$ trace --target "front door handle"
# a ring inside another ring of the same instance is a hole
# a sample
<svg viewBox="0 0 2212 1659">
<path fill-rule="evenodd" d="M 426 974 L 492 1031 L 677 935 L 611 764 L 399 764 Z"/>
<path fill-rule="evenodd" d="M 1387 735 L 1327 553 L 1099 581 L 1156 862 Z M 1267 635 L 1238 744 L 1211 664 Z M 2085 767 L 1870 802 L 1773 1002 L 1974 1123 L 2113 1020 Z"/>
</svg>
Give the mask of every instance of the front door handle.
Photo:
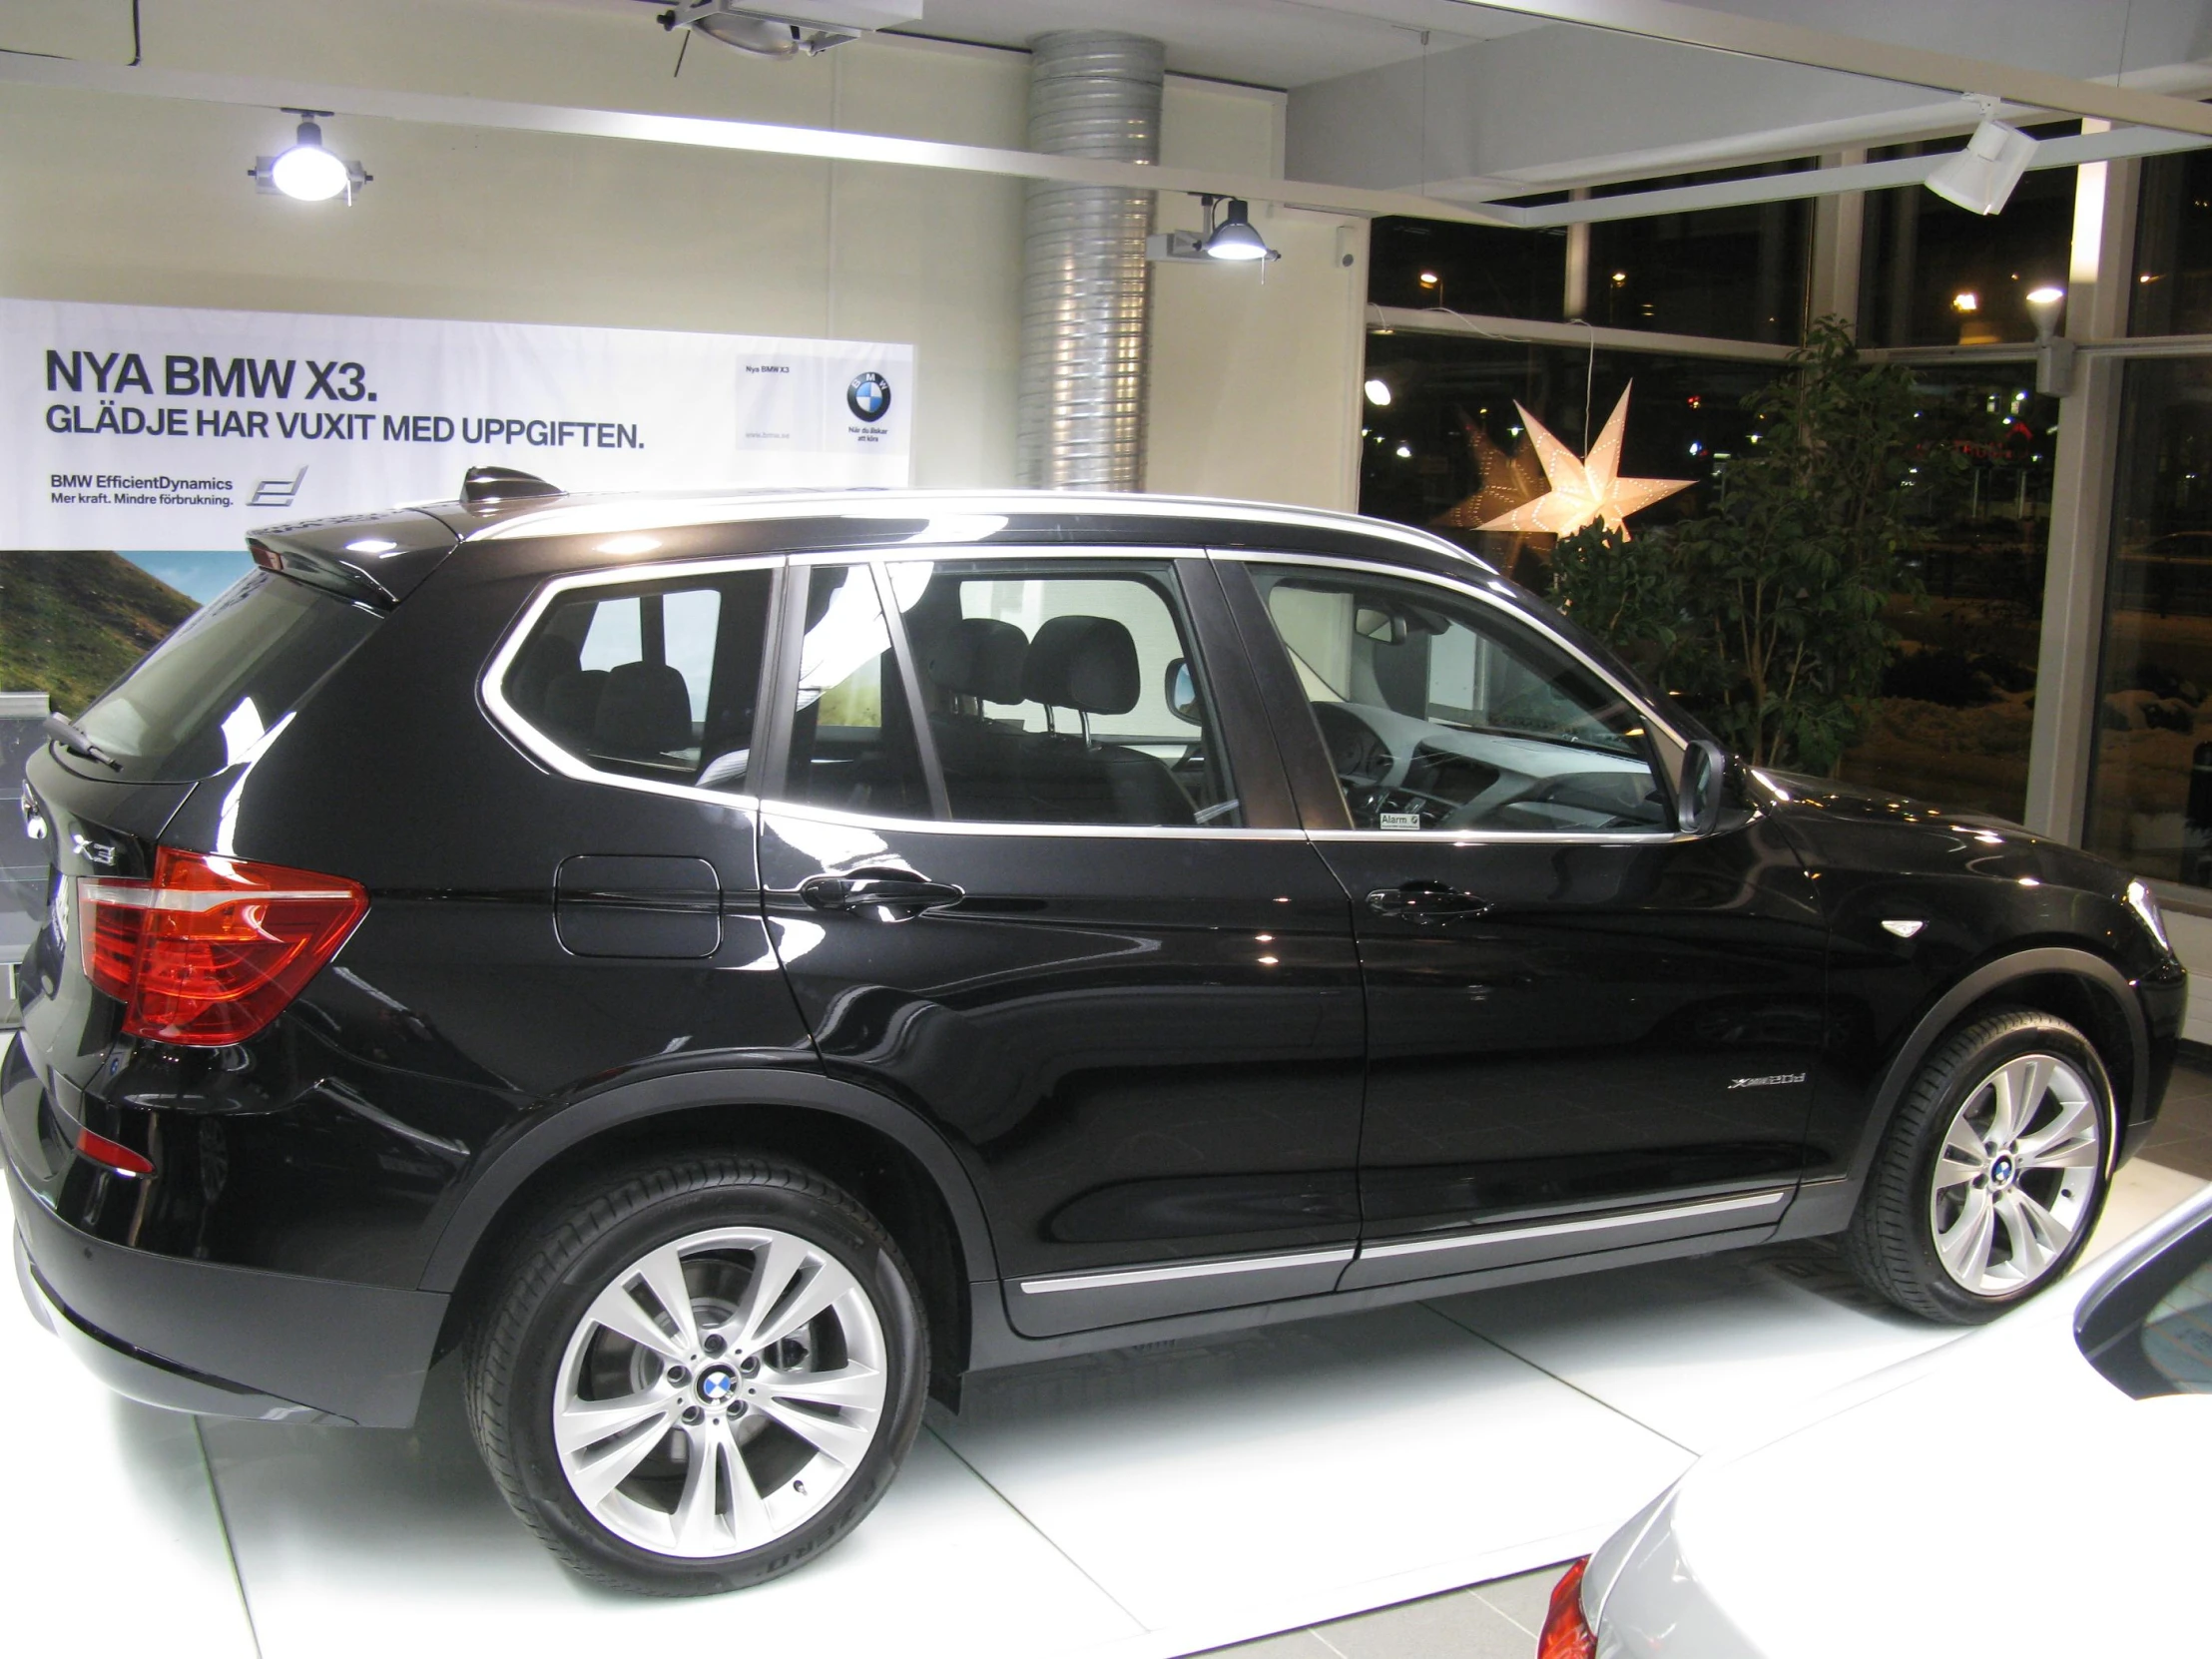
<svg viewBox="0 0 2212 1659">
<path fill-rule="evenodd" d="M 1492 902 L 1476 894 L 1435 881 L 1411 881 L 1394 888 L 1378 888 L 1368 893 L 1366 903 L 1376 914 L 1417 923 L 1439 923 L 1479 918 L 1493 909 Z"/>
<path fill-rule="evenodd" d="M 860 871 L 847 875 L 819 875 L 808 879 L 799 887 L 801 897 L 818 909 L 854 911 L 880 921 L 906 921 L 928 910 L 954 903 L 965 897 L 964 889 L 952 883 L 937 882 L 906 871 Z"/>
</svg>

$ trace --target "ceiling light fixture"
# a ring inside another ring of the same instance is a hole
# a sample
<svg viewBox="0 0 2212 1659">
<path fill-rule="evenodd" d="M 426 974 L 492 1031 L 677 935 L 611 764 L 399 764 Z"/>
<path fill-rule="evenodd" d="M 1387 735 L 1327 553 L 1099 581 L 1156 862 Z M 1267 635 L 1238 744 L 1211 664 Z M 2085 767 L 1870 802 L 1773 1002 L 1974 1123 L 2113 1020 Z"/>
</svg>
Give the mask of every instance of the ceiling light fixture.
<svg viewBox="0 0 2212 1659">
<path fill-rule="evenodd" d="M 1388 407 L 1392 400 L 1391 389 L 1386 381 L 1379 377 L 1371 377 L 1365 383 L 1364 390 L 1368 402 L 1378 407 Z"/>
<path fill-rule="evenodd" d="M 1964 150 L 1943 161 L 1924 180 L 1929 191 L 1976 215 L 1989 216 L 2000 213 L 2034 154 L 2037 142 L 2018 130 L 1993 119 L 1998 100 L 1985 95 L 1968 95 L 1983 113 Z"/>
<path fill-rule="evenodd" d="M 1197 231 L 1179 230 L 1153 234 L 1145 241 L 1148 260 L 1176 263 L 1218 261 L 1265 264 L 1281 258 L 1249 222 L 1249 205 L 1246 200 L 1194 192 L 1205 211 L 1203 228 Z"/>
<path fill-rule="evenodd" d="M 1243 199 L 1201 196 L 1206 209 L 1208 230 L 1204 244 L 1204 252 L 1213 259 L 1237 262 L 1266 262 L 1281 258 L 1249 223 L 1249 204 Z M 1213 223 L 1217 203 L 1220 207 L 1221 218 L 1218 227 Z"/>
<path fill-rule="evenodd" d="M 912 0 L 770 0 L 758 6 L 746 0 L 683 0 L 656 16 L 665 30 L 697 34 L 753 55 L 776 59 L 815 56 L 852 40 L 863 32 L 918 20 L 922 8 Z"/>
<path fill-rule="evenodd" d="M 298 201 L 321 202 L 343 195 L 350 206 L 354 193 L 372 179 L 359 162 L 342 160 L 324 147 L 317 119 L 333 112 L 286 107 L 284 113 L 300 116 L 293 145 L 275 156 L 261 156 L 249 173 L 263 194 L 280 194 Z"/>
</svg>

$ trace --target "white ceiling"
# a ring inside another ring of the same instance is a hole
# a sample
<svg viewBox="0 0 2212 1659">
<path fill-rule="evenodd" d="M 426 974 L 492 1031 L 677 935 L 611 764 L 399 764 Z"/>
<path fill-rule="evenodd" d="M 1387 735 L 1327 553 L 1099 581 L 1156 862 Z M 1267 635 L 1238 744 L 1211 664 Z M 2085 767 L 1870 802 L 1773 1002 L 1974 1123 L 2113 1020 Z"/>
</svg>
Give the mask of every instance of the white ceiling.
<svg viewBox="0 0 2212 1659">
<path fill-rule="evenodd" d="M 1544 26 L 1544 20 L 1488 10 L 1451 0 L 923 0 L 924 17 L 905 31 L 1015 48 L 1050 30 L 1110 28 L 1159 39 L 1167 45 L 1170 70 L 1285 89 L 1419 57 L 1425 31 L 1432 53 Z"/>
</svg>

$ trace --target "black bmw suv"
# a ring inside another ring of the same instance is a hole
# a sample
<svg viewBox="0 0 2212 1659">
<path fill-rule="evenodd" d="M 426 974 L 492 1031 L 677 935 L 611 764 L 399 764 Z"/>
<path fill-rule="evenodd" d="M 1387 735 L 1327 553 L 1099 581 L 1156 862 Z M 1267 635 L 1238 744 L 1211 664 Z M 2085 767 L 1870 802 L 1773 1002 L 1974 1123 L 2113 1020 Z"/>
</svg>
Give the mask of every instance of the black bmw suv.
<svg viewBox="0 0 2212 1659">
<path fill-rule="evenodd" d="M 964 1373 L 1655 1259 L 1828 1234 L 1881 1293 L 1933 1320 L 1983 1320 L 2065 1270 L 2165 1090 L 2186 983 L 2147 889 L 2107 864 L 2004 824 L 1740 766 L 1575 627 L 1460 550 L 1414 530 L 1328 514 L 1154 497 L 851 495 L 573 498 L 520 475 L 482 475 L 456 504 L 269 531 L 252 542 L 257 566 L 31 758 L 24 812 L 53 859 L 49 918 L 23 974 L 23 1029 L 0 1070 L 18 1272 L 35 1311 L 125 1394 L 202 1413 L 405 1426 L 432 1362 L 455 1351 L 477 1441 L 516 1512 L 579 1571 L 658 1594 L 728 1589 L 789 1569 L 854 1526 L 887 1486 L 931 1392 L 955 1406 Z"/>
</svg>

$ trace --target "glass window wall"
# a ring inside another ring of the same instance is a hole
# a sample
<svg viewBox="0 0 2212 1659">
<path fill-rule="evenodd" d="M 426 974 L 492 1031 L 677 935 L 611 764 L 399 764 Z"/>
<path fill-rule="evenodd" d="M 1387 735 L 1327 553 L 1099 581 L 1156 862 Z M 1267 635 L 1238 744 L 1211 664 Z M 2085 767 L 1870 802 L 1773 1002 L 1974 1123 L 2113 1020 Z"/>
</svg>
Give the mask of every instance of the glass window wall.
<svg viewBox="0 0 2212 1659">
<path fill-rule="evenodd" d="M 2212 358 L 2159 358 L 2126 364 L 2107 580 L 2095 751 L 2084 844 L 2146 876 L 2212 887 L 2212 706 L 2205 701 L 2212 686 Z"/>
<path fill-rule="evenodd" d="M 2058 415 L 2057 400 L 2034 393 L 2031 363 L 2021 362 L 1962 370 L 1916 370 L 1922 450 L 1930 456 L 1946 450 L 1962 459 L 1957 467 L 1925 466 L 1909 480 L 1915 492 L 1911 515 L 1921 544 L 1907 566 L 1920 591 L 1893 593 L 1886 616 L 1901 638 L 1860 742 L 1843 758 L 1839 775 L 1853 782 L 2017 821 L 2024 815 Z"/>
<path fill-rule="evenodd" d="M 2141 165 L 2135 279 L 2131 300 L 2130 332 L 2140 335 L 2212 332 L 2212 152 L 2201 151 L 2146 159 Z"/>
<path fill-rule="evenodd" d="M 2039 285 L 2066 283 L 2076 178 L 2074 169 L 2049 169 L 2025 173 L 2002 212 L 1985 218 L 1957 207 L 1920 186 L 1867 194 L 1860 305 L 1861 341 L 1869 345 L 1976 345 L 2034 341 L 2037 328 L 2024 296 Z M 1937 145 L 1896 147 L 1871 153 L 1875 161 L 1963 148 L 1960 138 Z M 2076 122 L 2030 129 L 2039 138 L 2078 130 Z"/>
</svg>

